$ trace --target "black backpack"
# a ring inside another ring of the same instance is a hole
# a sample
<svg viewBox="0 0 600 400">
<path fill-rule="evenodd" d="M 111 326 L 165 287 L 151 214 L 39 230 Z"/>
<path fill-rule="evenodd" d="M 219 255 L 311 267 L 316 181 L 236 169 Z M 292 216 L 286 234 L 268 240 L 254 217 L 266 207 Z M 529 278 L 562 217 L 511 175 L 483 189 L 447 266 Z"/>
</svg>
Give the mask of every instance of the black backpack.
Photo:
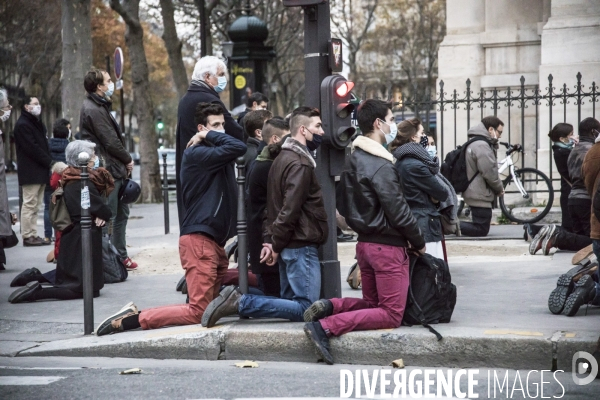
<svg viewBox="0 0 600 400">
<path fill-rule="evenodd" d="M 467 147 L 475 141 L 484 140 L 489 142 L 485 137 L 477 135 L 468 140 L 464 145 L 459 146 L 454 150 L 448 153 L 445 158 L 440 170 L 442 174 L 452 185 L 457 193 L 461 193 L 464 192 L 479 173 L 479 171 L 476 172 L 471 179 L 468 179 L 467 173 L 466 156 Z"/>
<path fill-rule="evenodd" d="M 429 329 L 440 341 L 442 337 L 430 324 L 446 323 L 450 321 L 456 302 L 457 293 L 456 286 L 451 283 L 451 275 L 447 264 L 444 260 L 436 258 L 428 254 L 420 256 L 410 255 L 410 284 L 408 297 L 402 324 L 410 326 L 419 324 Z"/>
<path fill-rule="evenodd" d="M 103 235 L 102 240 L 102 257 L 103 261 L 104 283 L 108 284 L 122 282 L 126 280 L 128 276 L 128 271 L 121 261 L 121 257 L 116 249 L 112 244 L 109 237 Z"/>
</svg>

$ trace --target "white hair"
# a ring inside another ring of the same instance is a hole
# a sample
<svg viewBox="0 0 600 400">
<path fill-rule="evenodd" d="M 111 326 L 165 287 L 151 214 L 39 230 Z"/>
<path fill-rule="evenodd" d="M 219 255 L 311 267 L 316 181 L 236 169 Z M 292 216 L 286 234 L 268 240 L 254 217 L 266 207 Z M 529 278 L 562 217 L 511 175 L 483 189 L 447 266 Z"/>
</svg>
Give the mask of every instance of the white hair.
<svg viewBox="0 0 600 400">
<path fill-rule="evenodd" d="M 8 97 L 7 90 L 4 88 L 0 87 L 0 107 L 6 107 L 8 104 Z"/>
<path fill-rule="evenodd" d="M 205 56 L 198 61 L 195 66 L 192 76 L 192 80 L 203 81 L 206 73 L 217 76 L 219 67 L 223 69 L 227 76 L 227 67 L 224 61 L 218 57 L 212 56 Z"/>
<path fill-rule="evenodd" d="M 84 140 L 75 140 L 68 144 L 65 150 L 66 161 L 69 166 L 79 167 L 78 157 L 81 152 L 85 152 L 89 154 L 91 159 L 92 153 L 93 155 L 96 144 L 90 141 Z"/>
</svg>

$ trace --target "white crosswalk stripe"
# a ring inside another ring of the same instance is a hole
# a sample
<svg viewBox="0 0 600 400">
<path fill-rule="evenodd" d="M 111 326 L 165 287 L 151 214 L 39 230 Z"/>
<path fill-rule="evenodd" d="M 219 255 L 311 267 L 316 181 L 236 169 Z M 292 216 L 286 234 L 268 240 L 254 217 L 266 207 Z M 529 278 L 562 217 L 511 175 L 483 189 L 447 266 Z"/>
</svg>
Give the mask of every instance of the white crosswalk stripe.
<svg viewBox="0 0 600 400">
<path fill-rule="evenodd" d="M 47 385 L 65 378 L 60 376 L 0 376 L 0 386 L 19 386 L 42 385 Z"/>
</svg>

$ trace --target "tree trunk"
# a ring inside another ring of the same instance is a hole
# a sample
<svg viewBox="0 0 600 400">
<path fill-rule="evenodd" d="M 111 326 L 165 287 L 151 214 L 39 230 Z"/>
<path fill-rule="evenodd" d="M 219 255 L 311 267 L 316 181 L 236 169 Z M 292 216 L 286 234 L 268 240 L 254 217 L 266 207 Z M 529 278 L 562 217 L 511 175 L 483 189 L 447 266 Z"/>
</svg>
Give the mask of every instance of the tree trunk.
<svg viewBox="0 0 600 400">
<path fill-rule="evenodd" d="M 188 85 L 188 79 L 182 56 L 182 44 L 177 35 L 174 17 L 174 11 L 173 0 L 160 0 L 161 10 L 164 28 L 164 32 L 162 36 L 168 53 L 168 59 L 169 65 L 172 71 L 173 77 L 179 98 L 183 97 L 187 91 Z"/>
<path fill-rule="evenodd" d="M 143 43 L 144 31 L 139 19 L 139 0 L 129 0 L 121 3 L 117 0 L 110 0 L 111 8 L 119 13 L 126 23 L 125 39 L 131 61 L 134 111 L 136 115 L 140 138 L 141 182 L 141 199 L 143 203 L 161 202 L 161 191 L 157 147 L 157 140 L 153 120 L 153 105 L 151 101 L 149 87 L 149 71 Z"/>
<path fill-rule="evenodd" d="M 62 115 L 71 122 L 73 135 L 79 131 L 80 110 L 85 96 L 85 90 L 83 84 L 85 74 L 92 64 L 92 46 L 91 29 L 90 8 L 91 0 L 62 0 L 62 16 L 61 20 L 62 30 Z"/>
</svg>

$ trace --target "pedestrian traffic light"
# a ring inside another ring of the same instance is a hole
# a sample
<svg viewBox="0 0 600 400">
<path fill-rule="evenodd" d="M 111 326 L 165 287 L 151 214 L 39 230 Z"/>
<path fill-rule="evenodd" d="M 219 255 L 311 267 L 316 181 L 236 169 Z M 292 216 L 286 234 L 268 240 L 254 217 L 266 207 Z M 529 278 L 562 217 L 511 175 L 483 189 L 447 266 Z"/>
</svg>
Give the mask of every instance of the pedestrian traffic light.
<svg viewBox="0 0 600 400">
<path fill-rule="evenodd" d="M 157 119 L 157 123 L 156 126 L 159 131 L 162 131 L 164 127 L 164 124 L 162 120 L 162 117 L 159 116 Z"/>
<path fill-rule="evenodd" d="M 354 86 L 353 82 L 348 81 L 340 75 L 332 75 L 325 78 L 321 84 L 321 117 L 325 133 L 324 142 L 337 149 L 343 149 L 350 143 L 351 139 L 355 132 L 355 128 L 352 125 L 351 116 L 354 109 L 354 105 L 350 103 L 351 97 L 350 92 Z"/>
</svg>

